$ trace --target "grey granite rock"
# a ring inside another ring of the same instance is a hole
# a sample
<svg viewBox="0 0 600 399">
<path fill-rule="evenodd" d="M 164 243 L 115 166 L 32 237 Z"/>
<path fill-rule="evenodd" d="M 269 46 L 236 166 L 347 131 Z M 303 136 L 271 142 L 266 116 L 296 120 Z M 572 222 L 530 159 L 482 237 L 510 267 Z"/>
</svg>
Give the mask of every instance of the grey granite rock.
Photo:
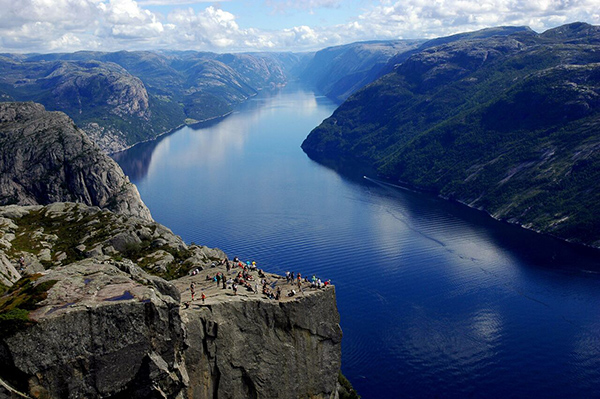
<svg viewBox="0 0 600 399">
<path fill-rule="evenodd" d="M 299 297 L 293 301 L 242 300 L 220 301 L 201 308 L 183 311 L 182 317 L 186 326 L 186 347 L 184 355 L 190 380 L 198 382 L 188 387 L 188 398 L 334 398 L 337 391 L 337 377 L 341 363 L 341 334 L 334 290 L 330 288 Z"/>
<path fill-rule="evenodd" d="M 142 201 L 136 187 L 131 184 L 118 165 L 95 144 L 62 112 L 47 112 L 42 105 L 34 103 L 0 103 L 0 204 L 5 205 L 13 204 L 30 205 L 67 201 L 77 202 L 109 209 L 117 213 L 134 215 L 151 220 L 150 212 Z"/>
<path fill-rule="evenodd" d="M 7 376 L 13 386 L 36 397 L 63 398 L 85 397 L 90 398 L 108 397 L 117 394 L 133 397 L 154 397 L 155 391 L 164 392 L 167 397 L 174 397 L 184 386 L 178 364 L 184 337 L 178 309 L 179 299 L 163 294 L 145 279 L 142 283 L 113 265 L 90 260 L 84 260 L 48 272 L 35 282 L 36 285 L 53 280 L 57 280 L 38 309 L 29 316 L 38 322 L 28 328 L 3 339 L 4 349 L 0 355 L 4 372 L 10 370 L 13 377 Z"/>
</svg>

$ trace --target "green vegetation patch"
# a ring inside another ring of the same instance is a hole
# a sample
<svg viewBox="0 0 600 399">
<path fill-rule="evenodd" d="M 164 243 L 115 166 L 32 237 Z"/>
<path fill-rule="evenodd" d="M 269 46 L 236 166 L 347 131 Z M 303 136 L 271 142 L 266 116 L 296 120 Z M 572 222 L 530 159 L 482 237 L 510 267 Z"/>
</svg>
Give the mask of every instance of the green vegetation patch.
<svg viewBox="0 0 600 399">
<path fill-rule="evenodd" d="M 143 241 L 141 244 L 131 245 L 123 252 L 123 256 L 135 262 L 148 273 L 161 277 L 167 280 L 177 279 L 186 275 L 189 267 L 182 262 L 194 255 L 191 250 L 182 250 L 165 245 L 159 246 L 152 246 L 150 241 Z M 166 271 L 162 272 L 158 272 L 154 267 L 155 264 L 152 260 L 151 253 L 162 250 L 172 255 L 174 260 L 166 266 Z"/>
<path fill-rule="evenodd" d="M 186 248 L 181 248 L 176 244 L 169 244 L 167 240 L 156 237 L 157 225 L 153 223 L 142 223 L 137 220 L 130 221 L 127 217 L 110 212 L 75 204 L 66 204 L 64 209 L 59 209 L 55 212 L 52 207 L 33 211 L 15 221 L 18 227 L 8 255 L 17 259 L 24 251 L 38 256 L 47 247 L 50 252 L 50 257 L 40 261 L 46 269 L 79 261 L 90 256 L 85 254 L 101 244 L 104 253 L 112 245 L 116 252 L 112 252 L 111 258 L 119 262 L 125 258 L 129 259 L 151 274 L 170 280 L 187 275 L 190 265 L 184 261 L 194 256 L 195 252 Z M 164 251 L 172 256 L 173 260 L 167 263 L 149 255 L 158 251 Z M 114 243 L 112 238 L 117 238 Z"/>
<path fill-rule="evenodd" d="M 48 213 L 45 208 L 37 211 L 33 211 L 16 221 L 18 227 L 12 244 L 11 255 L 15 256 L 22 251 L 37 254 L 44 248 L 41 243 L 40 232 L 44 235 L 54 235 L 59 238 L 52 244 L 51 250 L 53 254 L 64 252 L 67 256 L 61 263 L 66 264 L 86 258 L 83 254 L 75 248 L 81 243 L 82 238 L 89 234 L 91 239 L 86 240 L 85 244 L 88 248 L 110 237 L 114 228 L 112 214 L 106 211 L 88 212 L 78 212 L 75 204 L 72 209 L 57 217 Z M 47 261 L 45 266 L 52 265 Z"/>
<path fill-rule="evenodd" d="M 600 54 L 589 44 L 563 43 L 559 40 L 532 36 L 513 35 L 505 38 L 491 37 L 484 40 L 460 41 L 416 54 L 389 73 L 352 96 L 306 138 L 301 147 L 312 157 L 321 160 L 357 159 L 376 169 L 379 176 L 483 209 L 496 217 L 577 242 L 596 245 L 600 242 L 600 163 L 598 131 L 600 104 L 597 99 L 600 88 Z"/>
<path fill-rule="evenodd" d="M 35 322 L 29 318 L 29 313 L 38 307 L 38 303 L 46 299 L 48 290 L 53 287 L 57 280 L 49 280 L 36 285 L 35 282 L 43 275 L 39 274 L 35 274 L 23 278 L 16 282 L 0 299 L 0 338 L 6 337 L 30 326 Z"/>
<path fill-rule="evenodd" d="M 339 393 L 339 399 L 360 399 L 360 395 L 358 395 L 347 378 L 340 371 L 338 375 L 338 382 L 340 386 Z"/>
</svg>

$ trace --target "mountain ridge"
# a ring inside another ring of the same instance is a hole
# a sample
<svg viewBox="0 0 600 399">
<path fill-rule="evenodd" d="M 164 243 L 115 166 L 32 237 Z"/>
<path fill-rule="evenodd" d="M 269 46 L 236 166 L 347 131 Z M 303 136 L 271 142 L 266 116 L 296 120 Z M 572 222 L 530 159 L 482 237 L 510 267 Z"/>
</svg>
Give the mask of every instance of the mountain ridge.
<svg viewBox="0 0 600 399">
<path fill-rule="evenodd" d="M 33 101 L 41 103 L 48 109 L 65 112 L 107 152 L 118 152 L 140 142 L 155 138 L 184 124 L 196 123 L 229 114 L 235 106 L 260 92 L 285 85 L 307 56 L 286 53 L 224 54 L 193 52 L 176 52 L 122 51 L 110 53 L 103 52 L 82 51 L 74 53 L 35 54 L 0 54 L 0 99 L 7 101 Z"/>
</svg>

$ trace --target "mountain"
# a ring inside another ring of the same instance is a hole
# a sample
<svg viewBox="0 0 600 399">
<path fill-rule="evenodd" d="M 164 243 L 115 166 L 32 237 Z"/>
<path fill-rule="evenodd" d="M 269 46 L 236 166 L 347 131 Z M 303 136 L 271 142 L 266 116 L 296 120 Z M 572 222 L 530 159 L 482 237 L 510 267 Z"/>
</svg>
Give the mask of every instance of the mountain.
<svg viewBox="0 0 600 399">
<path fill-rule="evenodd" d="M 413 54 L 387 74 L 352 96 L 306 138 L 301 147 L 314 159 L 329 162 L 342 159 L 357 160 L 375 168 L 381 177 L 429 191 L 487 212 L 494 217 L 579 243 L 600 247 L 600 76 L 599 27 L 576 22 L 537 35 L 534 31 L 521 31 L 507 35 L 449 41 Z"/>
<path fill-rule="evenodd" d="M 392 57 L 399 53 L 403 53 L 415 48 L 423 41 L 417 40 L 399 40 L 395 41 L 382 41 L 360 42 L 339 46 L 331 47 L 318 51 L 307 65 L 299 79 L 332 99 L 341 102 L 354 92 L 374 80 L 378 76 L 380 71 Z"/>
<path fill-rule="evenodd" d="M 485 29 L 473 32 L 468 32 L 430 40 L 406 40 L 358 42 L 340 46 L 331 47 L 318 51 L 307 65 L 299 79 L 335 101 L 342 102 L 355 92 L 370 83 L 393 70 L 396 65 L 404 61 L 414 54 L 428 48 L 461 40 L 480 39 L 495 36 L 507 35 L 519 32 L 532 31 L 526 27 L 499 27 Z"/>
<path fill-rule="evenodd" d="M 399 53 L 390 58 L 386 65 L 380 71 L 376 79 L 391 72 L 400 64 L 406 60 L 411 56 L 430 48 L 459 41 L 490 38 L 496 36 L 505 36 L 520 33 L 534 33 L 529 27 L 521 26 L 503 26 L 483 29 L 476 31 L 460 33 L 444 37 L 441 37 L 425 41 L 420 44 L 411 50 Z"/>
<path fill-rule="evenodd" d="M 231 112 L 234 106 L 255 95 L 260 91 L 285 85 L 302 63 L 306 62 L 307 56 L 287 53 L 262 54 L 223 54 L 192 52 L 131 52 L 123 51 L 111 53 L 82 51 L 74 53 L 16 55 L 6 54 L 0 56 L 0 98 L 6 101 L 34 101 L 43 104 L 47 109 L 65 112 L 106 151 L 115 152 L 155 137 L 186 123 L 196 123 L 225 115 Z"/>
<path fill-rule="evenodd" d="M 34 103 L 0 103 L 0 205 L 18 204 L 22 205 L 49 204 L 54 202 L 71 201 L 108 209 L 121 214 L 131 214 L 148 220 L 152 220 L 149 210 L 142 201 L 136 188 L 123 173 L 120 167 L 81 131 L 63 112 L 47 112 L 42 105 Z"/>
</svg>

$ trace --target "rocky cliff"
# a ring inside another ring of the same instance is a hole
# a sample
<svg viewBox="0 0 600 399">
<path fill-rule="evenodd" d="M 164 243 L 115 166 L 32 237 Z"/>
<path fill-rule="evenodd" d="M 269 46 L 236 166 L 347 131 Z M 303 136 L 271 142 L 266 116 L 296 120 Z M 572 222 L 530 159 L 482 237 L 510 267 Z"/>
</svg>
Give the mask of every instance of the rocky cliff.
<svg viewBox="0 0 600 399">
<path fill-rule="evenodd" d="M 277 301 L 243 287 L 236 293 L 208 279 L 219 272 L 232 279 L 241 268 L 229 270 L 216 263 L 226 257 L 221 251 L 185 244 L 162 225 L 135 216 L 117 215 L 108 211 L 73 203 L 58 203 L 46 206 L 0 206 L 0 258 L 13 268 L 2 273 L 6 285 L 13 284 L 0 299 L 0 397 L 73 398 L 336 398 L 340 356 L 341 334 L 333 286 L 322 289 L 304 288 L 304 293 Z M 253 282 L 264 277 L 272 288 L 281 287 L 286 294 L 292 287 L 282 277 L 251 271 Z M 190 282 L 196 283 L 196 299 L 191 301 Z M 206 301 L 199 300 L 200 291 L 206 293 Z M 200 271 L 189 276 L 190 269 Z M 158 276 L 175 279 L 169 282 Z"/>
<path fill-rule="evenodd" d="M 334 398 L 337 390 L 337 378 L 341 365 L 341 332 L 333 287 L 318 290 L 306 288 L 303 294 L 277 301 L 247 291 L 234 297 L 229 291 L 214 287 L 214 292 L 207 287 L 202 288 L 208 297 L 204 305 L 182 312 L 182 318 L 186 327 L 186 349 L 184 353 L 190 384 L 186 395 L 190 398 Z M 270 274 L 269 278 L 274 286 L 284 286 L 284 296 L 291 288 L 284 279 Z M 202 281 L 205 273 L 214 275 L 214 270 L 200 274 L 198 281 Z M 178 285 L 183 288 L 180 280 Z"/>
<path fill-rule="evenodd" d="M 152 215 L 142 201 L 136 188 L 123 173 L 119 166 L 96 145 L 62 112 L 47 112 L 42 105 L 33 103 L 0 103 L 0 205 L 13 204 L 31 205 L 36 204 L 47 204 L 59 201 L 72 201 L 106 208 L 118 213 L 132 214 L 150 220 Z"/>
</svg>

